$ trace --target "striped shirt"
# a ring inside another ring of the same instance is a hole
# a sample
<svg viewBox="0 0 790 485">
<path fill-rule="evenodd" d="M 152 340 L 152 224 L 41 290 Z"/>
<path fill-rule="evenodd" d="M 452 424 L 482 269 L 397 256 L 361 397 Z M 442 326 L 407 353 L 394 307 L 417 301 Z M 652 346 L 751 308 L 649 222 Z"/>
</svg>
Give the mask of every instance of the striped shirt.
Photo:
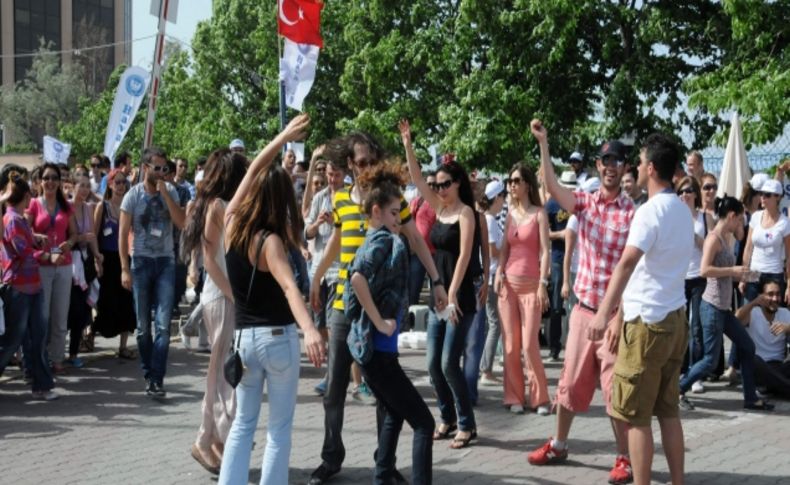
<svg viewBox="0 0 790 485">
<path fill-rule="evenodd" d="M 574 212 L 578 220 L 578 238 L 579 266 L 574 288 L 574 292 L 579 300 L 589 307 L 597 309 L 603 299 L 614 269 L 620 258 L 625 247 L 630 227 L 635 211 L 633 202 L 621 191 L 615 199 L 605 200 L 600 191 L 591 194 L 580 192 L 574 192 L 576 202 Z"/>
<path fill-rule="evenodd" d="M 338 272 L 338 277 L 335 300 L 333 304 L 333 308 L 340 311 L 344 311 L 343 296 L 346 281 L 348 277 L 348 269 L 352 263 L 357 250 L 364 242 L 367 230 L 367 219 L 360 204 L 352 200 L 351 195 L 354 186 L 336 191 L 333 202 L 334 227 L 341 229 L 341 237 L 340 268 Z M 401 196 L 401 224 L 406 224 L 412 219 L 408 204 L 405 199 Z"/>
<path fill-rule="evenodd" d="M 42 255 L 43 251 L 35 248 L 33 233 L 25 217 L 9 205 L 3 219 L 4 231 L 0 256 L 2 263 L 2 282 L 8 284 L 21 293 L 30 294 L 38 293 L 41 287 L 38 258 Z"/>
</svg>

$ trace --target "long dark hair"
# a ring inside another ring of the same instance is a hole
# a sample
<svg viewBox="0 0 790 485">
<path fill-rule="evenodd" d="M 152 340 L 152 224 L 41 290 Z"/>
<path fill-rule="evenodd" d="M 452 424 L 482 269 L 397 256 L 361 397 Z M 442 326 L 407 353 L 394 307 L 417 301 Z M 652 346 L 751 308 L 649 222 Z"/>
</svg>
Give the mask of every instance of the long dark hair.
<svg viewBox="0 0 790 485">
<path fill-rule="evenodd" d="M 722 198 L 716 197 L 714 203 L 714 209 L 716 216 L 720 219 L 724 219 L 730 212 L 734 212 L 736 215 L 740 215 L 744 213 L 744 206 L 737 198 L 724 194 Z"/>
<path fill-rule="evenodd" d="M 291 177 L 281 165 L 273 164 L 258 174 L 251 187 L 234 214 L 233 223 L 227 228 L 228 248 L 246 255 L 255 236 L 259 231 L 266 230 L 279 236 L 288 249 L 299 247 L 303 226 L 301 211 L 297 209 L 296 198 Z"/>
<path fill-rule="evenodd" d="M 57 173 L 59 180 L 59 184 L 56 190 L 55 197 L 56 195 L 56 202 L 60 210 L 67 214 L 71 214 L 71 207 L 66 198 L 62 190 L 63 173 L 59 164 L 47 162 L 41 166 L 41 176 L 43 179 L 46 170 L 53 170 Z M 43 194 L 43 186 L 42 188 L 42 196 Z"/>
<path fill-rule="evenodd" d="M 208 209 L 213 201 L 218 198 L 225 201 L 230 200 L 240 184 L 246 171 L 247 158 L 242 155 L 225 148 L 216 150 L 209 156 L 205 171 L 205 176 L 197 191 L 195 202 L 181 236 L 181 243 L 180 256 L 183 261 L 187 261 L 191 252 L 199 247 L 203 239 L 206 217 Z"/>
<path fill-rule="evenodd" d="M 543 204 L 539 195 L 537 178 L 534 172 L 527 167 L 522 163 L 517 163 L 508 171 L 508 176 L 517 170 L 521 176 L 522 180 L 527 186 L 527 195 L 530 203 L 535 206 L 542 208 Z"/>
<path fill-rule="evenodd" d="M 464 168 L 458 163 L 454 161 L 448 161 L 442 163 L 436 171 L 437 174 L 443 172 L 450 176 L 453 182 L 459 182 L 459 187 L 458 192 L 459 198 L 464 204 L 469 206 L 476 214 L 474 192 L 471 185 L 468 174 Z"/>
</svg>

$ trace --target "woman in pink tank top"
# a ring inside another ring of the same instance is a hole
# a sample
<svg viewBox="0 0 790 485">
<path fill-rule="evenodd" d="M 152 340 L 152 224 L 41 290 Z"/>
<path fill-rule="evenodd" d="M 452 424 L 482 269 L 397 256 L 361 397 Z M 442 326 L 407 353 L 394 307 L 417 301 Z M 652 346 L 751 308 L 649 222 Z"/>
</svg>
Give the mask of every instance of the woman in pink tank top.
<svg viewBox="0 0 790 485">
<path fill-rule="evenodd" d="M 502 327 L 504 350 L 504 403 L 514 413 L 523 413 L 526 402 L 523 366 L 521 362 L 522 347 L 526 356 L 529 385 L 529 407 L 544 415 L 549 415 L 549 398 L 547 380 L 541 358 L 538 337 L 542 314 L 548 307 L 549 302 L 547 290 L 550 254 L 548 221 L 539 196 L 536 177 L 533 172 L 518 163 L 511 171 L 508 186 L 513 203 L 507 217 L 505 236 L 500 255 L 500 262 L 496 275 L 495 284 Z"/>
</svg>

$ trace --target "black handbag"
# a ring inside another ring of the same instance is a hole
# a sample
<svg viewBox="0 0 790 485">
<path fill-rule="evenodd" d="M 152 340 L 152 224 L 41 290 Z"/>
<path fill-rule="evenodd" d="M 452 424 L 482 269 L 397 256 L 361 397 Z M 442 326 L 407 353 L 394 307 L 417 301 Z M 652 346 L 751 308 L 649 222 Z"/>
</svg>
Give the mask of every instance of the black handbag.
<svg viewBox="0 0 790 485">
<path fill-rule="evenodd" d="M 238 333 L 237 339 L 228 356 L 227 356 L 223 365 L 223 371 L 226 381 L 235 389 L 243 377 L 244 368 L 239 351 L 240 347 L 241 335 L 244 329 L 240 329 Z M 263 244 L 269 233 L 265 231 L 260 239 L 256 254 L 255 263 L 251 270 L 251 275 L 247 295 L 247 300 L 250 299 L 255 275 L 257 268 L 257 262 L 260 256 Z"/>
</svg>

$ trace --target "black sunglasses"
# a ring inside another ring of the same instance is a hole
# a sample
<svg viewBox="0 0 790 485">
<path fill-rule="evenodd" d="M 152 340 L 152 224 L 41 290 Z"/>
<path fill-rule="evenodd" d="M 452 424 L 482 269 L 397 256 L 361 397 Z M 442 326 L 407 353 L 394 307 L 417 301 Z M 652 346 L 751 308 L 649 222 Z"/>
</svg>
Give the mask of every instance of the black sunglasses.
<svg viewBox="0 0 790 485">
<path fill-rule="evenodd" d="M 505 180 L 505 184 L 508 185 L 512 185 L 510 184 L 517 185 L 521 184 L 522 180 L 521 178 L 517 177 L 512 177 L 514 178 L 509 178 Z"/>
<path fill-rule="evenodd" d="M 453 184 L 453 180 L 446 180 L 445 182 L 439 183 L 438 182 L 433 184 L 434 190 L 438 190 L 447 189 Z"/>
<path fill-rule="evenodd" d="M 607 167 L 620 167 L 624 165 L 625 161 L 621 159 L 617 159 L 613 157 L 603 157 L 601 161 L 604 166 Z"/>
<path fill-rule="evenodd" d="M 149 167 L 155 172 L 160 172 L 165 173 L 165 174 L 169 172 L 169 169 L 167 165 L 159 165 L 149 164 Z"/>
<path fill-rule="evenodd" d="M 762 197 L 770 198 L 771 196 L 781 197 L 781 195 L 768 192 L 762 192 L 762 191 L 758 194 Z"/>
<path fill-rule="evenodd" d="M 687 194 L 689 195 L 694 194 L 694 190 L 692 188 L 688 187 L 684 188 L 682 188 L 677 191 L 677 195 Z"/>
<path fill-rule="evenodd" d="M 717 190 L 718 189 L 718 185 L 716 184 L 706 184 L 702 186 L 702 189 L 705 191 Z"/>
</svg>

